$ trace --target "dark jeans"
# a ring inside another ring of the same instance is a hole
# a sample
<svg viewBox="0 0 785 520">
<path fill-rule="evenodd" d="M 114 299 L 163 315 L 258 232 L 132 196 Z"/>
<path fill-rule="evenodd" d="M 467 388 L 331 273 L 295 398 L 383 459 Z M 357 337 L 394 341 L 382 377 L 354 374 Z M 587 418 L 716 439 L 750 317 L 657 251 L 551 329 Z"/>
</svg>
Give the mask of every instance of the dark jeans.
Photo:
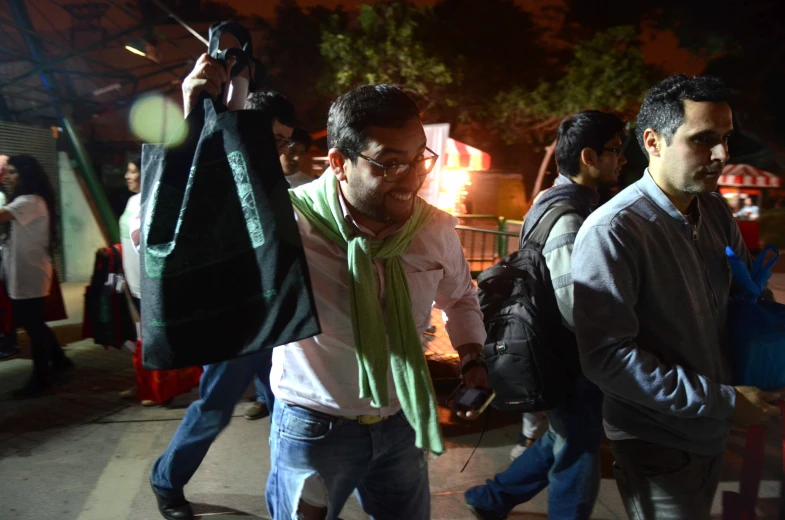
<svg viewBox="0 0 785 520">
<path fill-rule="evenodd" d="M 629 518 L 633 520 L 709 520 L 713 499 L 717 489 L 723 465 L 724 453 L 713 456 L 700 455 L 655 444 L 637 439 L 611 441 L 611 447 L 615 458 L 614 472 L 620 494 Z"/>
<path fill-rule="evenodd" d="M 166 451 L 154 464 L 151 475 L 151 482 L 159 494 L 174 499 L 182 496 L 184 487 L 196 471 L 213 443 L 222 430 L 228 425 L 233 415 L 235 406 L 242 397 L 254 377 L 264 382 L 266 392 L 265 399 L 271 412 L 274 406 L 274 396 L 269 389 L 272 351 L 261 351 L 256 353 L 227 361 L 205 366 L 200 383 L 200 398 L 192 403 L 188 408 Z"/>
<path fill-rule="evenodd" d="M 44 298 L 32 298 L 34 299 L 12 300 L 14 323 L 26 331 L 30 339 L 33 364 L 33 377 L 40 383 L 47 383 L 50 362 L 55 365 L 62 362 L 65 358 L 65 354 L 51 329 L 46 325 L 44 317 Z"/>
<path fill-rule="evenodd" d="M 552 520 L 589 520 L 598 493 L 600 480 L 599 451 L 602 434 L 602 394 L 598 387 L 582 376 L 575 384 L 575 390 L 562 405 L 546 412 L 549 423 L 549 430 L 510 465 L 508 469 L 487 481 L 486 485 L 473 487 L 466 491 L 465 500 L 471 506 L 504 515 L 517 505 L 527 502 L 547 487 L 548 491 L 548 518 Z"/>
</svg>

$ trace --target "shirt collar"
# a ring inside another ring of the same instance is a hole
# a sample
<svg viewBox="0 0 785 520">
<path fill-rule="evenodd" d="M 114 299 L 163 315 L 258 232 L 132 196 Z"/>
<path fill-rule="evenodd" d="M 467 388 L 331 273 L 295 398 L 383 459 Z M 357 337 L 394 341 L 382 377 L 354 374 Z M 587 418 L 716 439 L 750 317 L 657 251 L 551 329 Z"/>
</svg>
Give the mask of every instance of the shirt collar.
<svg viewBox="0 0 785 520">
<path fill-rule="evenodd" d="M 643 176 L 638 183 L 639 189 L 661 209 L 671 217 L 682 222 L 688 222 L 688 219 L 675 206 L 668 197 L 656 183 L 647 168 L 644 172 Z M 695 202 L 690 207 L 693 217 L 700 223 L 700 200 L 697 196 Z"/>
</svg>

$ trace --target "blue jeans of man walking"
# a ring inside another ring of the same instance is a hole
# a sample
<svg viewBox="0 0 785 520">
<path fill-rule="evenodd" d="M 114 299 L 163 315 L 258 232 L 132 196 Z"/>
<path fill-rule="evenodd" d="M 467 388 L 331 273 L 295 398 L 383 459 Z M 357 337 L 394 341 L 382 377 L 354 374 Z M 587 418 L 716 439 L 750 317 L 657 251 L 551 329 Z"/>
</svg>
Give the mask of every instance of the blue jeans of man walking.
<svg viewBox="0 0 785 520">
<path fill-rule="evenodd" d="M 268 409 L 273 410 L 274 396 L 269 387 L 272 351 L 264 351 L 228 361 L 205 366 L 200 383 L 200 398 L 191 404 L 165 452 L 154 464 L 151 476 L 151 482 L 161 496 L 174 499 L 182 496 L 184 487 L 196 471 L 207 453 L 211 445 L 220 433 L 230 422 L 236 405 L 256 375 L 263 384 L 256 387 L 264 391 Z"/>
<path fill-rule="evenodd" d="M 549 422 L 549 430 L 510 465 L 506 471 L 498 474 L 484 485 L 471 488 L 465 492 L 466 503 L 476 508 L 504 515 L 516 506 L 529 501 L 548 486 L 548 518 L 552 520 L 588 520 L 597 497 L 600 479 L 599 466 L 599 448 L 602 435 L 602 392 L 592 383 L 582 376 L 576 383 L 572 394 L 561 406 L 546 412 Z"/>
<path fill-rule="evenodd" d="M 363 509 L 374 520 L 430 520 L 430 496 L 427 457 L 423 450 L 415 447 L 415 433 L 401 412 L 384 421 L 369 425 L 361 424 L 356 420 L 335 417 L 307 409 L 278 402 L 272 414 L 270 442 L 271 450 L 271 466 L 266 491 L 267 507 L 274 520 L 288 520 L 296 517 L 301 499 L 312 506 L 327 509 L 326 520 L 336 520 L 351 493 L 356 493 Z"/>
</svg>

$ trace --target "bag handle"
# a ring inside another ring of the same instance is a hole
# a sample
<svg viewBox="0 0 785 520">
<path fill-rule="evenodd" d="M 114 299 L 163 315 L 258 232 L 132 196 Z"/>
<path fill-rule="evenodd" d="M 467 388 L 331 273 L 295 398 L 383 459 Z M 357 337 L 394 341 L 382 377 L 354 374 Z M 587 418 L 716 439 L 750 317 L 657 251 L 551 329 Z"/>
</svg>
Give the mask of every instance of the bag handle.
<svg viewBox="0 0 785 520">
<path fill-rule="evenodd" d="M 265 69 L 261 61 L 254 57 L 252 39 L 248 30 L 240 23 L 233 21 L 225 21 L 211 25 L 208 34 L 208 54 L 214 58 L 224 62 L 230 57 L 234 57 L 236 61 L 230 72 L 230 77 L 236 77 L 244 68 L 249 67 L 249 91 L 253 92 L 259 89 L 265 76 Z M 220 38 L 225 33 L 230 34 L 237 39 L 241 47 L 240 49 L 232 48 L 220 51 Z"/>
<path fill-rule="evenodd" d="M 769 245 L 758 255 L 749 269 L 746 264 L 735 252 L 732 247 L 726 246 L 726 253 L 733 275 L 736 280 L 742 287 L 746 293 L 747 298 L 751 301 L 756 301 L 761 295 L 768 282 L 772 275 L 772 267 L 779 257 L 779 252 L 775 245 Z M 767 262 L 766 258 L 769 253 L 774 253 L 774 257 Z"/>
</svg>

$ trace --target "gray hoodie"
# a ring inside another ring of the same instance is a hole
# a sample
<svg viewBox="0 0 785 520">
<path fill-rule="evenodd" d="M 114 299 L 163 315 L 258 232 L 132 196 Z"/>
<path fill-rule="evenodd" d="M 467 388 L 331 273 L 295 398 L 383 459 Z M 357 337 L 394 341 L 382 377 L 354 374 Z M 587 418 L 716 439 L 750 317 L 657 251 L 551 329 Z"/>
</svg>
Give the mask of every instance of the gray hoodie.
<svg viewBox="0 0 785 520">
<path fill-rule="evenodd" d="M 574 318 L 583 372 L 605 392 L 604 416 L 609 439 L 637 438 L 661 445 L 712 456 L 723 451 L 730 424 L 728 418 L 735 405 L 726 321 L 732 277 L 724 251 L 727 244 L 749 263 L 750 257 L 730 210 L 718 193 L 697 196 L 697 214 L 688 222 L 656 184 L 647 170 L 642 178 L 592 214 L 580 229 L 573 250 Z"/>
</svg>

